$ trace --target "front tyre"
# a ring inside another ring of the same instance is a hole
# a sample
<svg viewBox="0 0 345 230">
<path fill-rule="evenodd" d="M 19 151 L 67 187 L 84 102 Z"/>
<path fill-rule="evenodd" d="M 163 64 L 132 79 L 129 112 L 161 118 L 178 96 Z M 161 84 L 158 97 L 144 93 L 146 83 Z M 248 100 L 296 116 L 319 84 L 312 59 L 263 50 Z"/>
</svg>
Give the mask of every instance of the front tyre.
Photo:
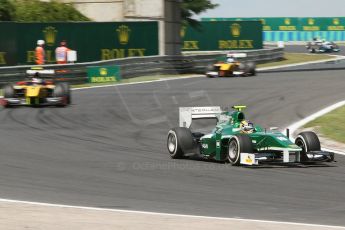
<svg viewBox="0 0 345 230">
<path fill-rule="evenodd" d="M 253 153 L 253 148 L 251 139 L 248 135 L 238 134 L 237 134 L 230 139 L 228 147 L 228 159 L 231 164 L 236 166 L 240 165 L 241 159 L 241 153 Z"/>
<path fill-rule="evenodd" d="M 217 74 L 218 75 L 213 74 L 216 72 L 218 73 L 218 68 L 215 67 L 214 64 L 209 64 L 205 69 L 206 77 L 211 78 L 217 77 L 219 75 Z"/>
<path fill-rule="evenodd" d="M 185 154 L 189 152 L 195 148 L 195 142 L 191 132 L 188 128 L 180 127 L 179 127 L 171 129 L 168 133 L 167 142 L 167 146 L 169 154 L 170 154 L 171 158 L 176 159 L 183 158 Z"/>
<path fill-rule="evenodd" d="M 309 131 L 305 132 L 300 132 L 295 140 L 295 144 L 301 148 L 302 148 L 302 151 L 300 153 L 300 158 L 302 162 L 304 161 L 308 161 L 309 159 L 307 155 L 307 152 L 312 151 L 320 151 L 321 149 L 321 147 L 320 142 L 318 137 L 314 132 Z"/>
</svg>

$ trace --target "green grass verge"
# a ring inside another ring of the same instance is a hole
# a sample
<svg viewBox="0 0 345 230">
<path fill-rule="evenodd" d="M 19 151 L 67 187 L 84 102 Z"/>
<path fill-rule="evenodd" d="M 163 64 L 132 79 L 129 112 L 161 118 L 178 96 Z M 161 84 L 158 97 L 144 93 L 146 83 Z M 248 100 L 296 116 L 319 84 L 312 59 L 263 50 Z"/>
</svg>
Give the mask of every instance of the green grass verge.
<svg viewBox="0 0 345 230">
<path fill-rule="evenodd" d="M 343 106 L 333 111 L 306 124 L 304 127 L 308 128 L 309 127 L 315 127 L 320 133 L 326 137 L 342 143 L 345 143 L 345 115 L 344 117 L 345 111 L 345 106 Z"/>
<path fill-rule="evenodd" d="M 162 75 L 146 76 L 142 76 L 128 79 L 124 79 L 119 82 L 115 82 L 99 83 L 90 83 L 75 85 L 72 86 L 72 88 L 77 88 L 94 86 L 111 85 L 115 85 L 125 83 L 130 83 L 141 82 L 157 80 L 164 79 L 174 78 L 178 77 L 182 77 L 191 76 L 191 74 L 179 74 L 181 75 L 175 74 L 177 75 Z"/>
<path fill-rule="evenodd" d="M 312 61 L 316 61 L 330 59 L 335 57 L 332 57 L 332 56 L 324 54 L 312 54 L 294 53 L 285 53 L 284 55 L 284 59 L 280 61 L 270 62 L 271 63 L 258 64 L 257 66 L 258 68 L 265 67 L 270 67 L 282 65 L 294 64 Z"/>
</svg>

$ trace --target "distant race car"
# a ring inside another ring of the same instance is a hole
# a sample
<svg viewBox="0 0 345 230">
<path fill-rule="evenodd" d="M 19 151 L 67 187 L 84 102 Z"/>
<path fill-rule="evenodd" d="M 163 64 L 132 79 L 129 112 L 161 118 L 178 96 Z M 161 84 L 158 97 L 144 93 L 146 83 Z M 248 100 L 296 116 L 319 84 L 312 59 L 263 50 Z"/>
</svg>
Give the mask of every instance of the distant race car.
<svg viewBox="0 0 345 230">
<path fill-rule="evenodd" d="M 246 53 L 229 53 L 231 54 L 227 54 L 227 59 L 224 61 L 220 61 L 212 65 L 208 66 L 206 73 L 206 76 L 211 78 L 212 77 L 223 77 L 244 76 L 255 76 L 256 74 L 256 66 L 254 62 L 250 62 L 240 61 L 240 58 L 243 58 L 247 56 Z"/>
<path fill-rule="evenodd" d="M 3 91 L 3 97 L 1 100 L 1 104 L 5 107 L 9 107 L 23 105 L 35 106 L 42 105 L 46 105 L 65 106 L 71 104 L 71 96 L 70 87 L 68 83 L 64 82 L 55 82 L 54 78 L 55 72 L 54 70 L 32 69 L 26 71 L 27 76 L 26 80 L 4 86 Z"/>
<path fill-rule="evenodd" d="M 340 50 L 338 45 L 333 42 L 327 41 L 318 40 L 314 39 L 312 42 L 308 42 L 306 46 L 307 50 L 311 53 L 320 53 L 339 52 Z"/>
<path fill-rule="evenodd" d="M 222 111 L 220 107 L 181 107 L 179 113 L 179 118 L 180 126 L 172 129 L 168 132 L 167 141 L 168 152 L 172 158 L 181 158 L 193 154 L 199 154 L 208 159 L 213 159 L 219 161 L 228 161 L 233 165 L 257 165 L 264 162 L 269 162 L 292 163 L 297 162 L 301 163 L 326 161 L 329 162 L 334 161 L 334 153 L 331 152 L 321 151 L 320 142 L 317 135 L 313 132 L 300 132 L 294 142 L 290 141 L 289 137 L 273 129 L 267 130 L 248 121 L 242 111 L 246 106 L 234 106 L 234 111 Z M 211 118 L 217 118 L 217 124 L 215 128 L 208 133 L 192 132 L 191 127 L 193 119 L 209 119 Z"/>
</svg>

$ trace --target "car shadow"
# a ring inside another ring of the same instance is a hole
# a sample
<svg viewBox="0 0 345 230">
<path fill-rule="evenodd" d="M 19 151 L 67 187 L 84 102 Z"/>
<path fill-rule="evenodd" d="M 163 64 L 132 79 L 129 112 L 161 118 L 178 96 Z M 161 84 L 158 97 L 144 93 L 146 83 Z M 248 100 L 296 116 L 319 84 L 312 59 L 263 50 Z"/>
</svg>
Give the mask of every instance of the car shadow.
<svg viewBox="0 0 345 230">
<path fill-rule="evenodd" d="M 264 169 L 285 168 L 317 168 L 322 167 L 320 168 L 327 167 L 325 168 L 332 167 L 337 167 L 337 166 L 333 164 L 337 162 L 336 161 L 332 162 L 313 162 L 295 163 L 291 163 L 271 162 L 261 163 L 258 165 L 247 165 L 235 166 L 233 167 L 238 167 L 252 169 Z M 230 163 L 223 161 L 218 161 L 214 159 L 210 159 L 206 158 L 201 155 L 197 154 L 193 155 L 192 155 L 184 157 L 183 159 L 187 160 L 200 161 L 213 163 L 220 164 L 229 164 L 230 166 Z"/>
<path fill-rule="evenodd" d="M 262 163 L 259 165 L 248 166 L 244 166 L 244 167 L 252 169 L 264 169 L 283 168 L 317 168 L 321 167 L 322 168 L 327 167 L 325 168 L 332 167 L 338 167 L 335 165 L 329 165 L 333 163 L 331 162 L 310 162 L 306 163 Z"/>
</svg>

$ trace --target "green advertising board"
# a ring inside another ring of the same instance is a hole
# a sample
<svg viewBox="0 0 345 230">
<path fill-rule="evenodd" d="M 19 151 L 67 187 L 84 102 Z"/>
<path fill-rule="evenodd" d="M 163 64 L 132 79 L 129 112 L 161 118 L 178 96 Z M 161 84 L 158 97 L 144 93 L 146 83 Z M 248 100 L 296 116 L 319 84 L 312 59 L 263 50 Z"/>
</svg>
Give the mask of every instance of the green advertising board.
<svg viewBox="0 0 345 230">
<path fill-rule="evenodd" d="M 58 47 L 61 40 L 66 40 L 69 48 L 77 51 L 78 58 L 78 62 L 85 62 L 137 56 L 143 56 L 158 55 L 158 22 L 153 21 L 147 22 L 94 22 L 62 23 L 0 23 L 0 29 L 1 33 L 0 40 L 0 65 L 34 64 L 36 41 L 42 38 L 46 43 L 45 47 L 46 53 L 46 64 L 55 64 L 55 49 Z"/>
<path fill-rule="evenodd" d="M 264 31 L 345 31 L 345 17 L 256 17 L 254 18 L 202 18 L 202 21 L 229 21 L 258 20 L 262 22 Z"/>
<path fill-rule="evenodd" d="M 182 27 L 181 30 L 182 47 L 182 51 L 202 51 L 225 50 L 239 50 L 258 49 L 262 49 L 262 26 L 261 22 L 257 21 L 219 21 L 215 22 L 209 21 L 207 22 L 200 22 L 200 27 L 196 28 L 190 27 Z"/>
<path fill-rule="evenodd" d="M 317 17 L 319 18 L 301 18 L 300 17 L 299 22 L 302 28 L 302 31 L 344 31 L 345 29 L 345 18 L 323 18 Z"/>
<path fill-rule="evenodd" d="M 105 83 L 116 82 L 121 80 L 120 70 L 119 66 L 90 66 L 92 67 L 87 67 L 87 74 L 89 83 Z"/>
<path fill-rule="evenodd" d="M 15 23 L 9 22 L 2 22 L 0 25 L 0 66 L 8 65 L 8 63 L 16 63 L 17 61 L 17 52 L 16 39 L 17 39 L 16 35 L 17 31 L 15 27 L 16 25 Z"/>
<path fill-rule="evenodd" d="M 345 41 L 345 17 L 277 17 L 258 17 L 254 18 L 202 18 L 202 21 L 208 22 L 213 21 L 211 22 L 232 21 L 232 20 L 239 21 L 248 20 L 261 21 L 263 28 L 263 40 L 268 42 L 285 41 L 309 41 L 316 37 L 327 40 L 332 41 Z"/>
</svg>

